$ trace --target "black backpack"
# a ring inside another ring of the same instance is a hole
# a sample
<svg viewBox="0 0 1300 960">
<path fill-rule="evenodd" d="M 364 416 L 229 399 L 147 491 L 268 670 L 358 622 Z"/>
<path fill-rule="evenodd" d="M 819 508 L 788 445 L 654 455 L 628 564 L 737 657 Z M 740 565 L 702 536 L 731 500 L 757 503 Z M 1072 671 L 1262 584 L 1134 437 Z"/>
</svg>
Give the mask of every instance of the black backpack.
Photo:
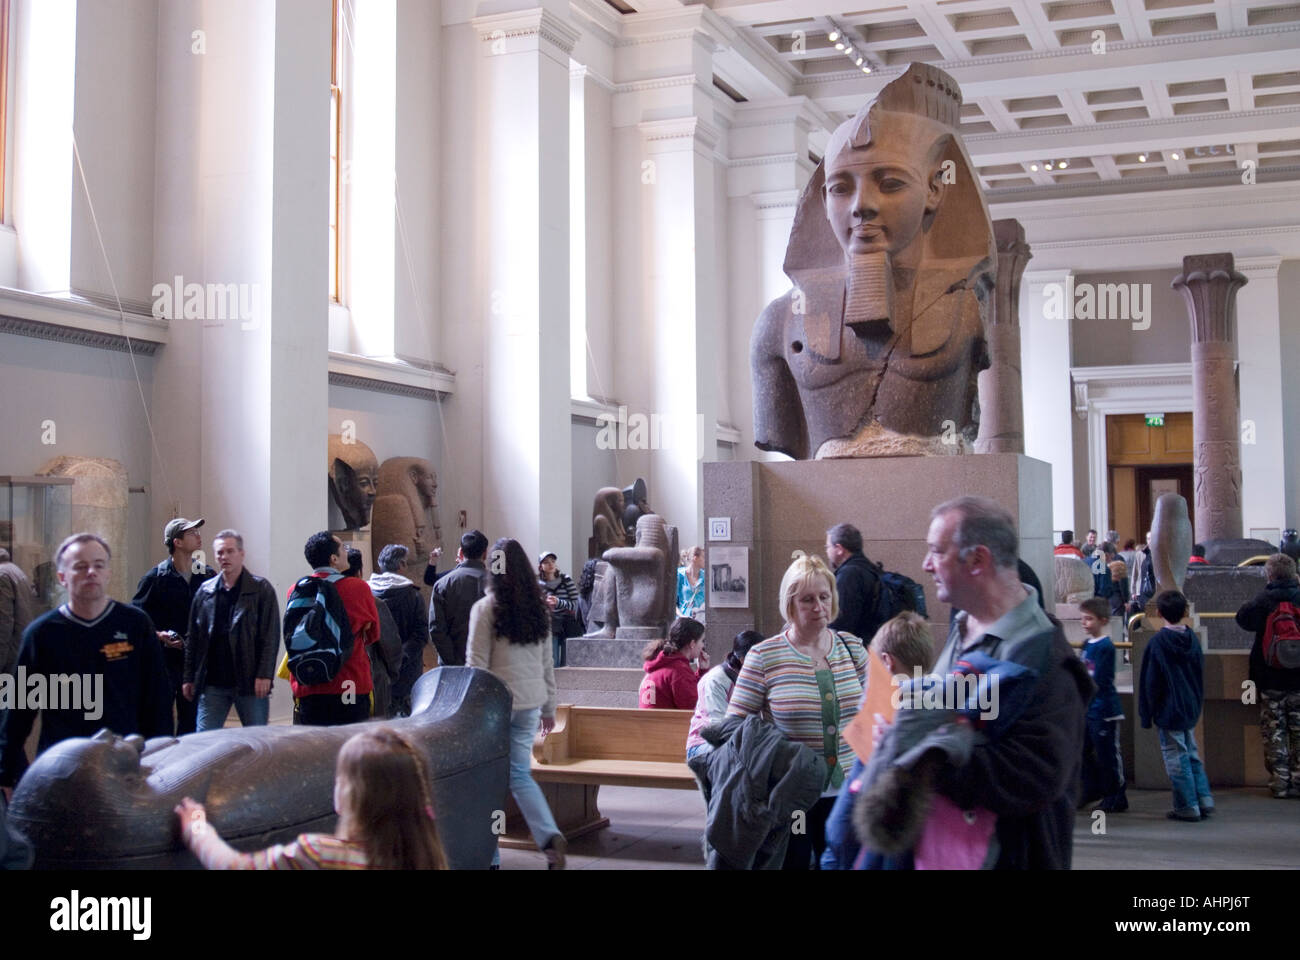
<svg viewBox="0 0 1300 960">
<path fill-rule="evenodd" d="M 333 573 L 327 577 L 307 576 L 296 583 L 286 608 L 283 633 L 288 654 L 288 666 L 295 679 L 302 685 L 316 685 L 332 681 L 351 654 L 354 642 L 349 619 L 335 583 L 343 578 L 341 574 Z"/>
<path fill-rule="evenodd" d="M 876 613 L 876 629 L 903 611 L 912 611 L 923 617 L 927 616 L 925 595 L 922 586 L 903 574 L 884 570 L 883 566 L 876 562 L 875 567 L 877 582 L 875 603 Z"/>
</svg>

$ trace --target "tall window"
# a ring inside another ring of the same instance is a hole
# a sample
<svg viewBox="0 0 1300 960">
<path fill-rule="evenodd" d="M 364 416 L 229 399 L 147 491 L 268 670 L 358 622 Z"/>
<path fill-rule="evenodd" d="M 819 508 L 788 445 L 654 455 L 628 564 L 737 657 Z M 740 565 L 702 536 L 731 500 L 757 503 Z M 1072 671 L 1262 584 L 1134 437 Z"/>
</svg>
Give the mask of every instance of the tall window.
<svg viewBox="0 0 1300 960">
<path fill-rule="evenodd" d="M 343 182 L 341 160 L 342 155 L 341 142 L 342 98 L 341 80 L 343 29 L 343 0 L 332 0 L 332 36 L 330 98 L 330 180 L 329 243 L 329 294 L 331 301 L 340 302 L 340 213 Z"/>
</svg>

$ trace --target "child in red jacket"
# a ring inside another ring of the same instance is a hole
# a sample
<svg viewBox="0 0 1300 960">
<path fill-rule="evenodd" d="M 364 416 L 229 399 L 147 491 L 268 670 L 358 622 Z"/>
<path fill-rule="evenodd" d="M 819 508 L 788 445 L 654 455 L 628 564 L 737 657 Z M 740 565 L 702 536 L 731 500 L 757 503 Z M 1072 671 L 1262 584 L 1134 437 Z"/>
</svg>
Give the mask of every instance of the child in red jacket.
<svg viewBox="0 0 1300 960">
<path fill-rule="evenodd" d="M 670 627 L 667 638 L 657 639 L 650 642 L 643 652 L 645 676 L 641 681 L 638 698 L 640 708 L 695 709 L 698 697 L 698 680 L 709 667 L 708 655 L 704 650 L 704 624 L 691 618 L 679 617 Z M 698 671 L 690 663 L 697 657 L 699 661 Z"/>
</svg>

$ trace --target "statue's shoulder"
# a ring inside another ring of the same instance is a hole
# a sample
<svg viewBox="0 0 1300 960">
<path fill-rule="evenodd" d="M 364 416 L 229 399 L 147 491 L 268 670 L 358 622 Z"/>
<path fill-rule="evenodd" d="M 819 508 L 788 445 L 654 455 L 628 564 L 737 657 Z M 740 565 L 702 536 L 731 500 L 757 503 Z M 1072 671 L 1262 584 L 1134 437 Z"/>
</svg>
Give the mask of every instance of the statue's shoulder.
<svg viewBox="0 0 1300 960">
<path fill-rule="evenodd" d="M 779 345 L 783 339 L 784 328 L 791 315 L 791 302 L 794 291 L 793 288 L 767 304 L 756 320 L 751 339 L 751 345 L 754 351 L 780 353 Z"/>
</svg>

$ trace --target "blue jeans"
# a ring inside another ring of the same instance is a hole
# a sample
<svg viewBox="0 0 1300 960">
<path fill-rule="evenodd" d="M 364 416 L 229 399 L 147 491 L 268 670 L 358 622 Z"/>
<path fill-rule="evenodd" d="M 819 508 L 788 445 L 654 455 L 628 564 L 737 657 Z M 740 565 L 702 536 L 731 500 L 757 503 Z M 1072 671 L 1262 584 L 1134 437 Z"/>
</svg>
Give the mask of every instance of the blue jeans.
<svg viewBox="0 0 1300 960">
<path fill-rule="evenodd" d="M 1163 759 L 1173 788 L 1174 812 L 1181 815 L 1192 816 L 1213 812 L 1215 806 L 1203 765 L 1199 757 L 1192 730 L 1167 730 L 1159 727 L 1158 732 Z"/>
<path fill-rule="evenodd" d="M 539 850 L 545 849 L 560 832 L 541 789 L 531 775 L 532 746 L 539 727 L 540 707 L 527 710 L 517 710 L 512 713 L 510 731 L 509 789 L 526 822 Z M 494 853 L 493 864 L 499 863 L 499 851 Z"/>
<path fill-rule="evenodd" d="M 197 732 L 222 728 L 233 704 L 242 726 L 268 725 L 270 697 L 245 696 L 236 694 L 234 688 L 219 688 L 208 686 L 200 694 L 198 703 Z"/>
</svg>

